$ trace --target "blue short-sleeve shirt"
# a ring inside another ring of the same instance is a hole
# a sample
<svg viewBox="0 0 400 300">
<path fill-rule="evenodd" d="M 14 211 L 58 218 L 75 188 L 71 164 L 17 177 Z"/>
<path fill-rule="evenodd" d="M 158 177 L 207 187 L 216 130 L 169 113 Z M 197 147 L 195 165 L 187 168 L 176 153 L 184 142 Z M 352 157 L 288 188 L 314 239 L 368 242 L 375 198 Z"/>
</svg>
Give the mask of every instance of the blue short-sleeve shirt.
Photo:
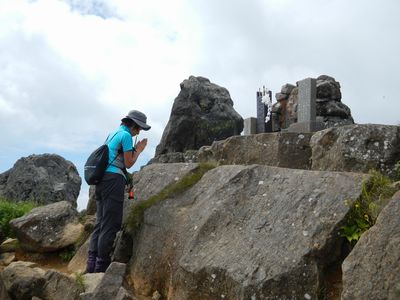
<svg viewBox="0 0 400 300">
<path fill-rule="evenodd" d="M 121 174 L 121 169 L 116 166 L 124 167 L 123 153 L 130 151 L 132 151 L 133 147 L 132 137 L 128 129 L 125 125 L 121 125 L 118 129 L 110 134 L 107 139 L 106 142 L 109 148 L 109 165 L 106 170 L 106 172 Z M 119 149 L 122 149 L 122 153 L 116 158 Z"/>
</svg>

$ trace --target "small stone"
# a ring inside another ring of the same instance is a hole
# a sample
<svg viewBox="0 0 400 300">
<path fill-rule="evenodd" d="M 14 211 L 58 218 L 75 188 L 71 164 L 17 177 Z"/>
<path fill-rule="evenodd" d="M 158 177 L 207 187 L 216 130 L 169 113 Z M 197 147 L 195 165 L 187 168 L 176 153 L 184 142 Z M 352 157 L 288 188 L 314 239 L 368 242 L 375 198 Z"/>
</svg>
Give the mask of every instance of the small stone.
<svg viewBox="0 0 400 300">
<path fill-rule="evenodd" d="M 161 298 L 161 294 L 157 291 L 155 291 L 152 296 L 152 300 L 160 300 Z"/>
<path fill-rule="evenodd" d="M 302 232 L 303 236 L 308 236 L 309 232 L 308 234 L 308 231 L 304 231 Z"/>
<path fill-rule="evenodd" d="M 215 275 L 217 274 L 211 274 L 212 279 L 215 280 L 217 276 Z"/>
<path fill-rule="evenodd" d="M 304 293 L 304 298 L 308 300 L 312 299 L 311 298 L 311 297 L 307 292 L 305 295 Z"/>
<path fill-rule="evenodd" d="M 259 184 L 260 185 L 264 184 L 264 181 L 259 181 L 258 185 Z"/>
</svg>

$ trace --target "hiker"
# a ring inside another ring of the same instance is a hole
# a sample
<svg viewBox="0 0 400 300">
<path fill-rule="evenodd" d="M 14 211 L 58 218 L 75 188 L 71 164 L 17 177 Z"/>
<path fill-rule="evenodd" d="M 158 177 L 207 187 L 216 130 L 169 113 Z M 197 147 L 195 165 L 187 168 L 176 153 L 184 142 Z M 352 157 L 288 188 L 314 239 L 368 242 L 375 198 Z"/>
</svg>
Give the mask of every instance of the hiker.
<svg viewBox="0 0 400 300">
<path fill-rule="evenodd" d="M 121 121 L 120 127 L 109 135 L 106 141 L 109 149 L 109 163 L 102 179 L 96 186 L 95 196 L 97 208 L 96 215 L 96 223 L 90 240 L 86 270 L 85 273 L 101 272 L 105 272 L 111 261 L 111 252 L 116 234 L 121 228 L 122 222 L 125 187 L 128 181 L 127 173 L 126 169 L 132 167 L 140 154 L 145 148 L 147 144 L 147 139 L 140 140 L 134 147 L 132 137 L 138 135 L 141 130 L 148 130 L 152 127 L 146 124 L 147 118 L 145 114 L 136 110 L 132 110 Z"/>
</svg>

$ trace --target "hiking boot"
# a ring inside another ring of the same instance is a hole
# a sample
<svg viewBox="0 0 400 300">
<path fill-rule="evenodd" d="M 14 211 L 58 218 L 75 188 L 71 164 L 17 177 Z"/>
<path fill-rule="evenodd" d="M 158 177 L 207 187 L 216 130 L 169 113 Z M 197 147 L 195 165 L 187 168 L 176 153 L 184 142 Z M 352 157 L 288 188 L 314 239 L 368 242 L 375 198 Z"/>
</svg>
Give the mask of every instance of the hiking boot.
<svg viewBox="0 0 400 300">
<path fill-rule="evenodd" d="M 96 263 L 97 252 L 92 251 L 88 251 L 88 257 L 87 262 L 86 269 L 84 273 L 84 274 L 89 273 L 93 273 L 95 271 L 95 267 Z"/>
<path fill-rule="evenodd" d="M 95 268 L 94 272 L 97 273 L 101 272 L 105 272 L 110 264 L 111 263 L 111 259 L 109 258 L 105 258 L 97 257 L 96 260 Z"/>
</svg>

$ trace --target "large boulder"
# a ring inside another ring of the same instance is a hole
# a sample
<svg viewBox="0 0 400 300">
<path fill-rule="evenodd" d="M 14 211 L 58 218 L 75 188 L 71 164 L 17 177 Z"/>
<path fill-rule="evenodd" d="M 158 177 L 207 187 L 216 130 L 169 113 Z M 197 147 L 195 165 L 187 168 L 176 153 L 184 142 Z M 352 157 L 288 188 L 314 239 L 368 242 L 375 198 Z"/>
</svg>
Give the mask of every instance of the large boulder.
<svg viewBox="0 0 400 300">
<path fill-rule="evenodd" d="M 43 299 L 50 300 L 75 300 L 79 299 L 79 294 L 84 291 L 84 287 L 77 284 L 76 280 L 60 272 L 53 270 L 48 270 L 45 275 L 46 282 L 44 286 L 43 293 Z"/>
<path fill-rule="evenodd" d="M 49 252 L 59 250 L 75 243 L 79 238 L 83 231 L 83 225 L 79 223 L 78 217 L 78 213 L 69 202 L 63 201 L 34 209 L 29 213 L 19 218 L 13 219 L 10 224 L 16 235 L 20 243 L 21 248 L 34 252 Z"/>
<path fill-rule="evenodd" d="M 5 288 L 12 299 L 22 300 L 29 299 L 35 296 L 41 298 L 43 297 L 43 289 L 46 283 L 45 271 L 37 267 L 37 264 L 29 262 L 23 262 L 20 261 L 12 263 L 4 269 L 1 275 L 3 279 Z"/>
<path fill-rule="evenodd" d="M 129 214 L 130 210 L 134 203 L 145 200 L 158 193 L 168 186 L 174 183 L 183 177 L 195 171 L 198 167 L 198 163 L 175 163 L 171 164 L 152 164 L 145 167 L 139 172 L 134 173 L 132 176 L 132 181 L 134 193 L 134 200 L 129 200 L 126 196 L 124 203 L 124 209 L 123 220 L 126 221 Z"/>
<path fill-rule="evenodd" d="M 222 141 L 216 141 L 210 146 L 204 146 L 199 150 L 198 157 L 198 162 L 212 162 L 220 164 L 241 164 L 245 165 L 256 164 L 260 164 L 298 169 L 310 169 L 311 165 L 310 161 L 311 155 L 311 150 L 309 143 L 312 134 L 308 133 L 298 134 L 299 133 L 279 132 L 277 133 L 268 133 L 252 135 L 238 136 L 231 137 Z"/>
<path fill-rule="evenodd" d="M 363 125 L 351 125 L 335 128 L 331 128 L 315 133 L 312 137 L 310 143 L 312 150 L 312 170 L 319 170 L 346 171 L 357 172 L 367 172 L 371 169 L 375 169 L 389 176 L 394 176 L 394 166 L 400 159 L 400 126 L 365 124 Z"/>
<path fill-rule="evenodd" d="M 400 217 L 400 192 L 397 192 L 380 214 L 375 225 L 365 233 L 362 236 L 350 254 L 345 260 L 342 265 L 343 273 L 343 286 L 342 299 L 400 299 Z"/>
<path fill-rule="evenodd" d="M 206 173 L 198 183 L 179 196 L 162 201 L 146 210 L 141 230 L 135 237 L 135 251 L 129 265 L 128 278 L 133 285 L 136 293 L 148 296 L 157 291 L 162 292 L 164 297 L 173 299 L 317 299 L 321 291 L 331 284 L 323 271 L 340 256 L 343 240 L 337 233 L 349 209 L 344 200 L 350 203 L 360 195 L 362 183 L 367 175 L 351 173 L 322 172 L 288 169 L 257 165 L 249 166 L 219 166 Z M 149 181 L 148 186 L 154 185 Z"/>
<path fill-rule="evenodd" d="M 105 273 L 103 277 L 101 277 L 100 283 L 97 285 L 92 293 L 88 292 L 84 294 L 84 300 L 103 300 L 116 299 L 119 292 L 122 286 L 122 285 L 126 270 L 126 264 L 115 262 L 113 262 L 108 268 Z"/>
<path fill-rule="evenodd" d="M 185 80 L 180 84 L 181 90 L 174 102 L 168 123 L 163 133 L 161 141 L 156 150 L 155 156 L 171 152 L 184 152 L 187 150 L 197 150 L 202 146 L 209 145 L 216 140 L 222 140 L 233 135 L 239 135 L 243 129 L 243 118 L 233 109 L 233 102 L 227 89 L 212 83 L 207 78 L 190 76 L 189 79 Z"/>
<path fill-rule="evenodd" d="M 41 204 L 47 204 L 62 201 L 67 201 L 76 207 L 76 201 L 79 194 L 81 183 L 81 179 L 75 166 L 71 162 L 66 160 L 60 156 L 55 154 L 45 154 L 41 155 L 32 155 L 19 159 L 10 170 L 0 174 L 0 196 L 21 201 L 33 200 Z"/>
</svg>

